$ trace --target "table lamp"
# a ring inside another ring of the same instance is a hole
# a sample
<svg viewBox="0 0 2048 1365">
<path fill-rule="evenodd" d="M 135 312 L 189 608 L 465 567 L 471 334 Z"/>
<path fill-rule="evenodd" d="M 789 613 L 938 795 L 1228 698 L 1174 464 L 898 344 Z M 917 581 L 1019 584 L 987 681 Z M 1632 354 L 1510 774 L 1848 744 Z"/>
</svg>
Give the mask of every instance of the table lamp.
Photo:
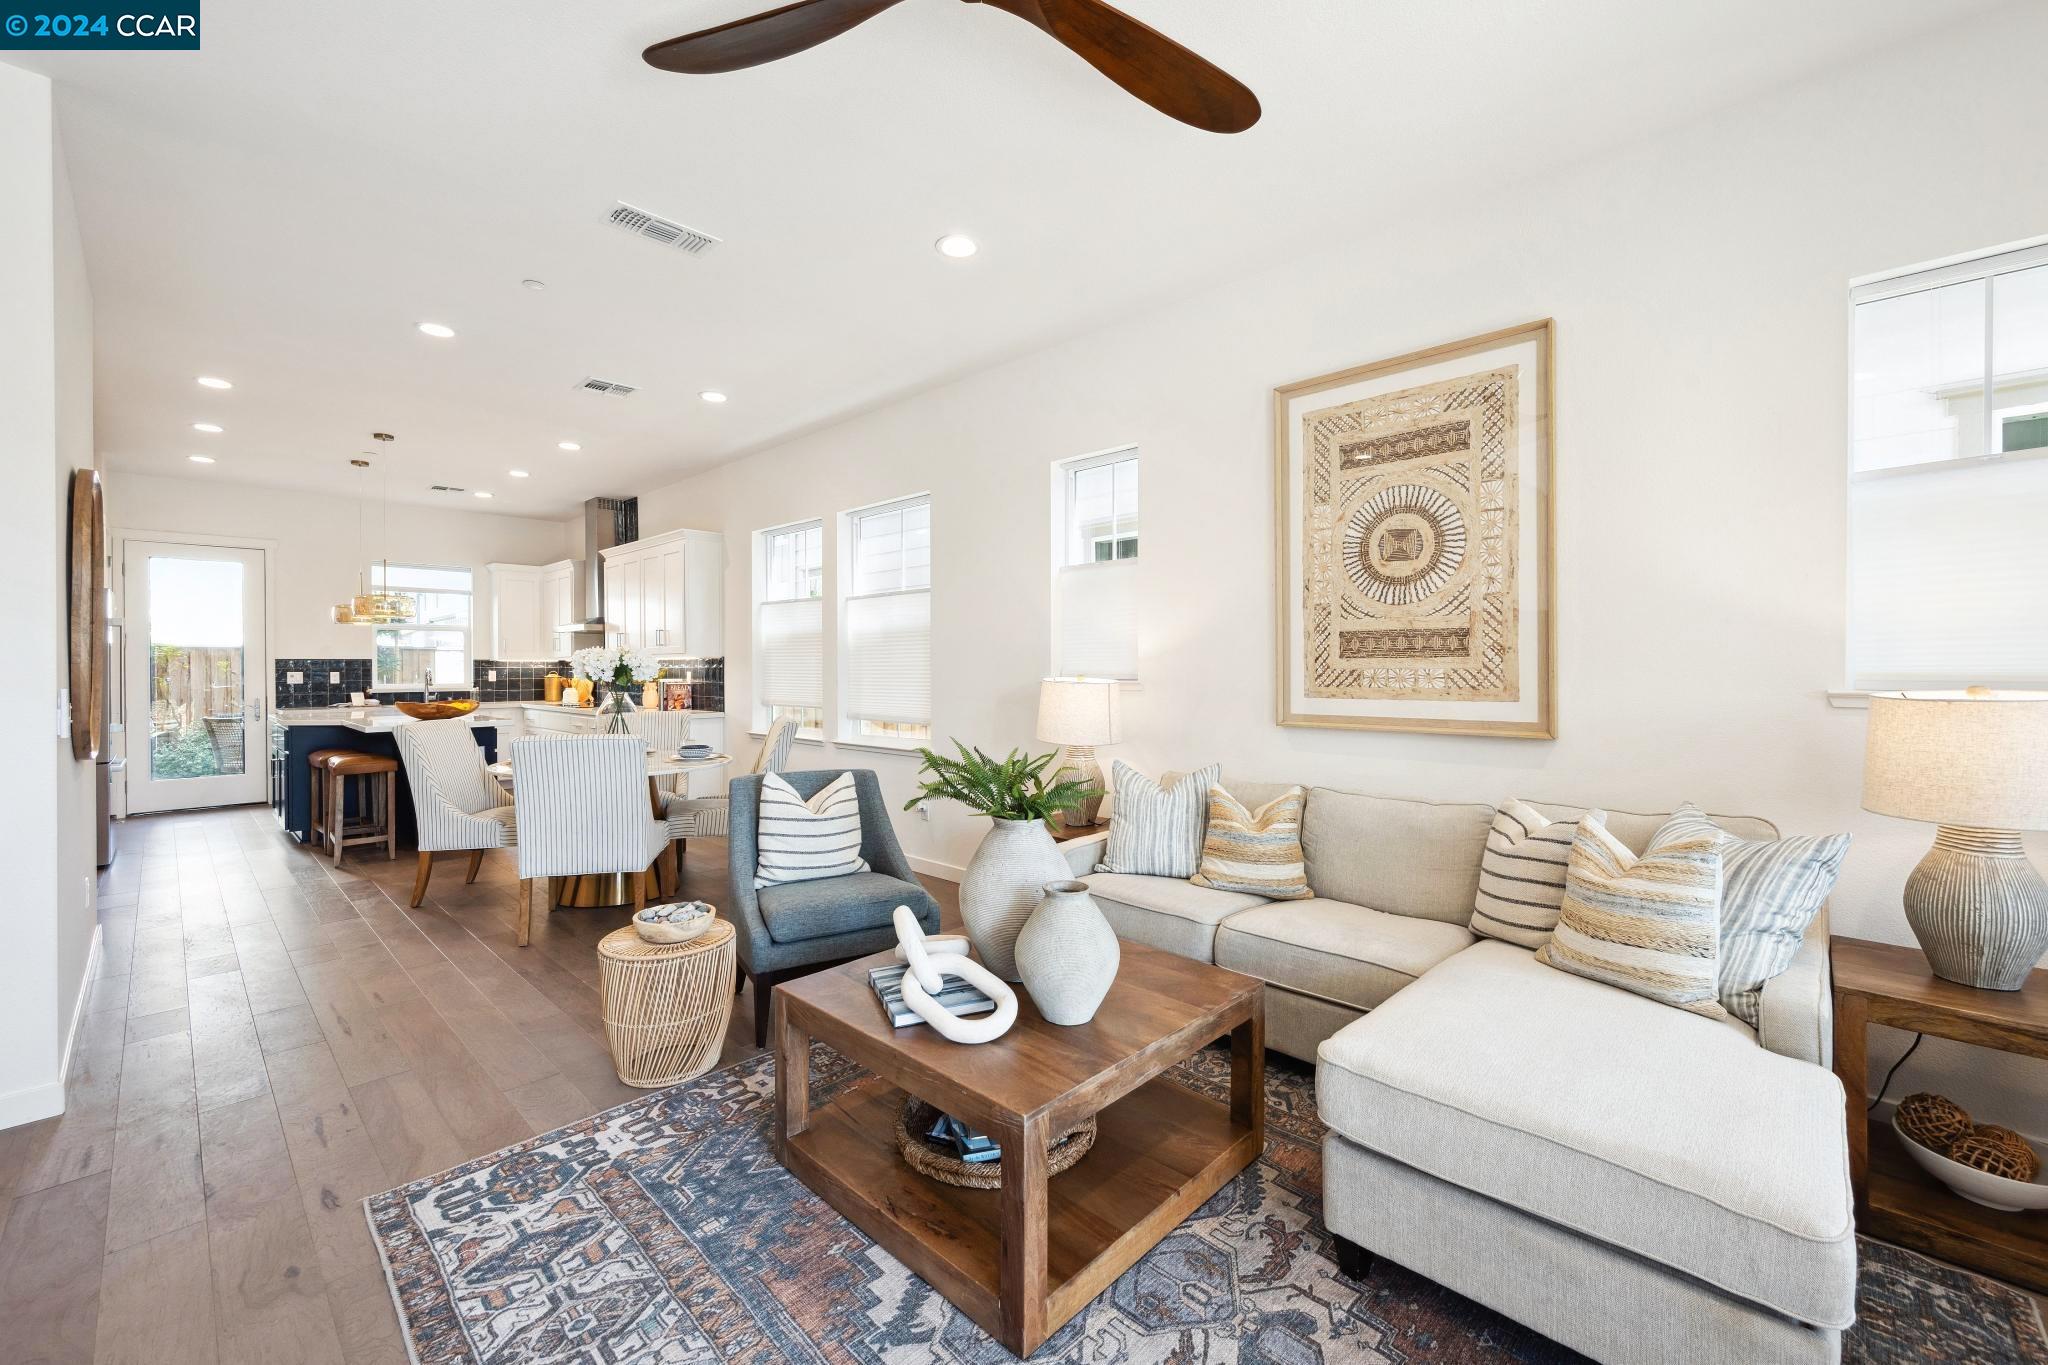
<svg viewBox="0 0 2048 1365">
<path fill-rule="evenodd" d="M 1119 743 L 1121 736 L 1119 683 L 1110 679 L 1063 677 L 1042 680 L 1036 729 L 1037 740 L 1063 746 L 1055 770 L 1100 790 L 1104 777 L 1093 752 L 1096 745 Z M 1062 822 L 1072 829 L 1095 825 L 1102 801 L 1100 794 L 1061 816 Z"/>
<path fill-rule="evenodd" d="M 2048 693 L 1972 689 L 1962 692 L 1873 694 L 1870 703 L 1862 806 L 1875 813 L 1936 824 L 1934 845 L 1907 880 L 1903 901 L 1907 919 L 1935 974 L 1963 984 L 1997 990 L 2018 990 L 2048 947 L 2048 885 L 2026 856 L 2018 831 L 2048 829 Z"/>
</svg>

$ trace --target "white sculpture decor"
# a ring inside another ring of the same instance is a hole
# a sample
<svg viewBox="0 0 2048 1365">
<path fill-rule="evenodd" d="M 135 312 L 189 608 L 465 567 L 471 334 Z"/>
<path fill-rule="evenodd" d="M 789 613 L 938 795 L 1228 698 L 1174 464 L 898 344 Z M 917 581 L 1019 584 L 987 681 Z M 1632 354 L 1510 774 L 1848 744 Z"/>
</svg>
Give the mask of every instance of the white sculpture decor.
<svg viewBox="0 0 2048 1365">
<path fill-rule="evenodd" d="M 1091 1021 L 1114 982 L 1120 963 L 1120 948 L 1116 934 L 1091 897 L 1085 882 L 1064 879 L 1044 886 L 1044 897 L 1015 940 L 1015 959 L 1024 986 L 1043 1017 L 1053 1024 L 1070 1027 Z"/>
<path fill-rule="evenodd" d="M 999 1038 L 1013 1025 L 1017 1014 L 1017 996 L 1001 978 L 970 958 L 946 951 L 935 955 L 926 952 L 925 935 L 913 912 L 906 906 L 898 906 L 892 918 L 907 969 L 901 982 L 904 1003 L 939 1035 L 958 1044 L 982 1044 Z M 997 1004 L 994 1013 L 975 1020 L 954 1016 L 935 1002 L 946 977 L 958 977 L 990 997 Z"/>
</svg>

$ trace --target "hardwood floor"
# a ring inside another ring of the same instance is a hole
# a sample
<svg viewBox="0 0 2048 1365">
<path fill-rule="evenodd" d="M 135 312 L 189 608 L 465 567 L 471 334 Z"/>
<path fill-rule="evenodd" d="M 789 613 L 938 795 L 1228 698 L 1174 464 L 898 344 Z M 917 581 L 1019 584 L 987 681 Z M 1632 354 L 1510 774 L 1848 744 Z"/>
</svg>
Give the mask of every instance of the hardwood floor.
<svg viewBox="0 0 2048 1365">
<path fill-rule="evenodd" d="M 535 922 L 531 948 L 516 948 L 511 927 L 518 885 L 510 853 L 489 854 L 476 884 L 463 885 L 464 858 L 445 854 L 420 910 L 408 910 L 414 860 L 351 855 L 341 871 L 283 838 L 265 807 L 126 821 L 118 860 L 101 878 L 102 959 L 75 1051 L 66 1113 L 0 1133 L 0 1359 L 6 1365 L 221 1362 L 406 1365 L 406 1352 L 359 1202 L 366 1196 L 525 1139 L 641 1094 L 615 1079 L 598 1012 L 596 941 L 626 921 L 627 910 L 557 910 Z M 725 841 L 698 840 L 683 858 L 683 896 L 723 902 Z M 720 1062 L 752 1055 L 752 988 L 736 1000 Z M 954 885 L 932 883 L 950 923 L 958 920 Z"/>
</svg>

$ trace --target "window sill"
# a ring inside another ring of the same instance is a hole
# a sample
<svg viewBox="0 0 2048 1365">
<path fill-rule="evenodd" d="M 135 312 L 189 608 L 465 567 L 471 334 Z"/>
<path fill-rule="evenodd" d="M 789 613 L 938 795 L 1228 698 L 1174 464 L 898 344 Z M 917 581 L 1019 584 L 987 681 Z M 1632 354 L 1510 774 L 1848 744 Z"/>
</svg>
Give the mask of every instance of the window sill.
<svg viewBox="0 0 2048 1365">
<path fill-rule="evenodd" d="M 913 756 L 928 745 L 924 743 L 870 739 L 832 739 L 820 741 L 834 749 Z"/>
<path fill-rule="evenodd" d="M 1871 692 L 1856 690 L 1830 690 L 1824 694 L 1829 704 L 1834 709 L 1868 709 Z"/>
</svg>

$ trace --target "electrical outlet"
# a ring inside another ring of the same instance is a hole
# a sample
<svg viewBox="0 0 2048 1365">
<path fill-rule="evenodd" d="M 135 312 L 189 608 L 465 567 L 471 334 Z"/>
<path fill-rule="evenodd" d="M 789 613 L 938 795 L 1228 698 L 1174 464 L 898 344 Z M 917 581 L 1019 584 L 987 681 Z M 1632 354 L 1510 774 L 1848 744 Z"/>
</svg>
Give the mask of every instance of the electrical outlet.
<svg viewBox="0 0 2048 1365">
<path fill-rule="evenodd" d="M 342 680 L 342 674 L 338 671 L 329 671 L 327 680 L 330 685 L 339 685 Z"/>
<path fill-rule="evenodd" d="M 57 695 L 56 712 L 56 737 L 61 740 L 69 740 L 71 732 L 69 688 L 60 688 Z"/>
<path fill-rule="evenodd" d="M 930 810 L 928 805 L 920 805 L 918 808 L 918 817 L 922 822 L 929 823 L 930 819 Z"/>
<path fill-rule="evenodd" d="M 487 681 L 495 683 L 498 679 L 498 675 L 495 669 L 487 670 Z"/>
<path fill-rule="evenodd" d="M 288 671 L 284 677 L 288 686 L 298 686 L 304 684 L 305 676 L 302 671 Z"/>
</svg>

